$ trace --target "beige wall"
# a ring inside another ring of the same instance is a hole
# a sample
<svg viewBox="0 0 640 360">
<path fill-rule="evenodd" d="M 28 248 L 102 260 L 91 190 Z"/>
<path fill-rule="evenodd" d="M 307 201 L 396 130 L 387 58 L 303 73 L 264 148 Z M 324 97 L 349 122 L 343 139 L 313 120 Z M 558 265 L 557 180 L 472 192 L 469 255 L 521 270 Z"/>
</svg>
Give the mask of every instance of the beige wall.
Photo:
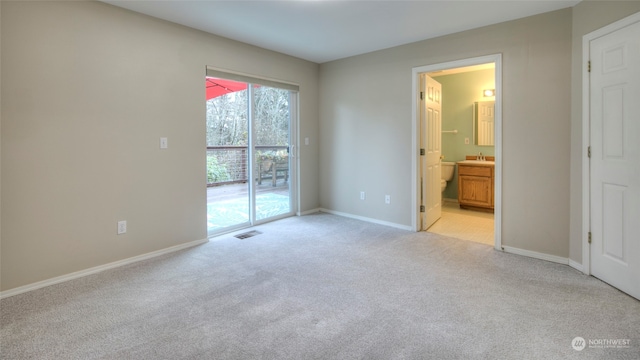
<svg viewBox="0 0 640 360">
<path fill-rule="evenodd" d="M 2 97 L 0 93 L 0 269 L 1 271 L 2 257 L 2 205 L 2 162 L 2 135 Z M 0 3 L 0 70 L 2 67 L 2 20 L 2 7 Z M 0 71 L 0 84 L 2 84 L 2 71 Z M 0 292 L 1 290 L 1 273 L 0 275 Z"/>
<path fill-rule="evenodd" d="M 300 87 L 300 136 L 310 138 L 311 145 L 301 147 L 301 211 L 318 208 L 318 65 L 312 63 L 200 32 L 97 2 L 2 2 L 1 6 L 2 46 L 1 76 L 2 118 L 1 289 L 5 290 L 184 243 L 206 238 L 206 201 L 204 77 L 206 65 L 298 83 Z M 117 220 L 128 220 L 128 234 L 116 236 Z M 168 137 L 169 149 L 159 151 L 159 137 Z"/>
<path fill-rule="evenodd" d="M 582 44 L 583 36 L 589 33 L 625 17 L 640 11 L 640 1 L 584 1 L 573 7 L 572 56 L 572 75 L 571 148 L 571 164 L 570 168 L 571 176 L 571 210 L 570 259 L 578 263 L 582 264 L 582 206 L 582 193 L 583 189 L 582 178 L 582 153 L 585 146 L 582 140 L 582 67 L 583 60 L 582 55 L 583 48 Z"/>
<path fill-rule="evenodd" d="M 406 226 L 411 226 L 411 210 L 412 68 L 473 57 L 501 53 L 503 57 L 503 214 L 502 237 L 503 245 L 563 257 L 569 257 L 569 168 L 571 100 L 571 8 L 558 11 L 322 64 L 320 68 L 320 202 L 324 208 Z M 389 206 L 384 203 L 384 194 L 391 194 L 392 201 Z M 367 191 L 366 201 L 359 200 L 359 191 Z"/>
</svg>

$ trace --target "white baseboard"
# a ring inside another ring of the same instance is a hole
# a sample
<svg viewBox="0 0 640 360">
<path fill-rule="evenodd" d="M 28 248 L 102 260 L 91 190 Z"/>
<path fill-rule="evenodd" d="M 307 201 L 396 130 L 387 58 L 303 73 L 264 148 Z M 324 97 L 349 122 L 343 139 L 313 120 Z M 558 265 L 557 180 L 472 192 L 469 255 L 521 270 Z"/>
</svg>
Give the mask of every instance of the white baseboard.
<svg viewBox="0 0 640 360">
<path fill-rule="evenodd" d="M 510 253 L 529 257 L 538 259 L 552 262 L 567 265 L 569 265 L 569 259 L 553 255 L 546 254 L 533 251 L 527 250 L 506 246 L 502 246 L 503 251 Z"/>
<path fill-rule="evenodd" d="M 79 278 L 122 266 L 156 257 L 181 250 L 208 242 L 208 239 L 203 239 L 182 244 L 159 250 L 125 259 L 102 265 L 79 271 L 64 275 L 41 281 L 0 292 L 0 299 L 12 296 L 60 283 Z"/>
<path fill-rule="evenodd" d="M 296 215 L 299 216 L 303 216 L 311 214 L 320 212 L 321 210 L 320 208 L 316 208 L 314 209 L 309 210 L 302 212 L 297 212 Z"/>
<path fill-rule="evenodd" d="M 392 227 L 404 230 L 413 231 L 411 226 L 408 226 L 390 222 L 380 220 L 371 218 L 364 217 L 347 213 L 340 212 L 323 208 L 318 209 L 322 212 L 328 213 L 336 215 L 355 219 L 363 221 Z"/>
<path fill-rule="evenodd" d="M 568 264 L 571 267 L 583 273 L 585 273 L 584 268 L 585 267 L 581 264 L 576 262 L 576 261 L 569 259 Z"/>
</svg>

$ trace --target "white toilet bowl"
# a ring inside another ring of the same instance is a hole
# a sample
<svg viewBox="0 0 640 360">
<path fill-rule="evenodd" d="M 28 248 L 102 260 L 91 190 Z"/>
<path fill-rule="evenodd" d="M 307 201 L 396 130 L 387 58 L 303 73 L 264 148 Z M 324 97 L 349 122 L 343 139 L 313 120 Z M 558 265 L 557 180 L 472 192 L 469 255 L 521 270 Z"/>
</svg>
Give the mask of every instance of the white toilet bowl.
<svg viewBox="0 0 640 360">
<path fill-rule="evenodd" d="M 447 182 L 452 180 L 453 178 L 455 168 L 456 164 L 453 162 L 441 162 L 441 191 L 443 192 L 447 186 Z"/>
</svg>

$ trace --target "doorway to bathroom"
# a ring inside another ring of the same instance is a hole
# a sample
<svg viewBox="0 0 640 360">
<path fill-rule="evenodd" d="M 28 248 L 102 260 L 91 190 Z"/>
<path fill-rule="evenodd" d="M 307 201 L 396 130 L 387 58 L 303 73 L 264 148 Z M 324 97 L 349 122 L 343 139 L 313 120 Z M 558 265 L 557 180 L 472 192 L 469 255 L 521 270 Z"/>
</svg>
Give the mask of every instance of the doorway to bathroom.
<svg viewBox="0 0 640 360">
<path fill-rule="evenodd" d="M 501 249 L 500 223 L 501 215 L 501 149 L 502 145 L 501 130 L 501 55 L 498 54 L 414 68 L 414 143 L 415 147 L 414 178 L 414 206 L 412 211 L 416 214 L 412 222 L 416 231 L 428 231 L 467 240 L 488 244 Z M 441 88 L 440 128 L 436 129 L 428 126 L 432 110 L 420 97 L 427 98 L 428 87 L 424 87 L 425 77 L 438 83 Z M 439 163 L 434 165 L 427 162 L 424 155 L 433 152 L 431 148 L 423 150 L 424 146 L 439 145 Z M 424 221 L 427 208 L 439 207 L 440 213 L 435 221 Z M 432 178 L 427 170 L 438 165 L 438 179 Z M 464 175 L 459 185 L 459 175 Z"/>
</svg>

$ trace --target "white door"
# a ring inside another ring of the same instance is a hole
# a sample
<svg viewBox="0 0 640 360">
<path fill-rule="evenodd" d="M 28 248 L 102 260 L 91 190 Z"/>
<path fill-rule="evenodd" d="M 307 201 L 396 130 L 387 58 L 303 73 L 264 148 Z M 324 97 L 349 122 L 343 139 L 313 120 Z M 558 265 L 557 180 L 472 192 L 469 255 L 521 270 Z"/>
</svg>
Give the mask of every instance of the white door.
<svg viewBox="0 0 640 360">
<path fill-rule="evenodd" d="M 425 74 L 421 74 L 420 80 L 421 86 L 420 123 L 420 142 L 421 154 L 420 158 L 421 170 L 421 192 L 420 196 L 421 212 L 421 230 L 426 230 L 441 217 L 441 169 L 440 165 L 441 157 L 441 84 L 431 78 Z"/>
<path fill-rule="evenodd" d="M 640 299 L 640 21 L 590 41 L 589 54 L 591 63 L 590 82 L 590 110 L 591 131 L 590 136 L 591 156 L 590 163 L 591 233 L 592 241 L 590 249 L 591 274 L 635 297 Z"/>
</svg>

